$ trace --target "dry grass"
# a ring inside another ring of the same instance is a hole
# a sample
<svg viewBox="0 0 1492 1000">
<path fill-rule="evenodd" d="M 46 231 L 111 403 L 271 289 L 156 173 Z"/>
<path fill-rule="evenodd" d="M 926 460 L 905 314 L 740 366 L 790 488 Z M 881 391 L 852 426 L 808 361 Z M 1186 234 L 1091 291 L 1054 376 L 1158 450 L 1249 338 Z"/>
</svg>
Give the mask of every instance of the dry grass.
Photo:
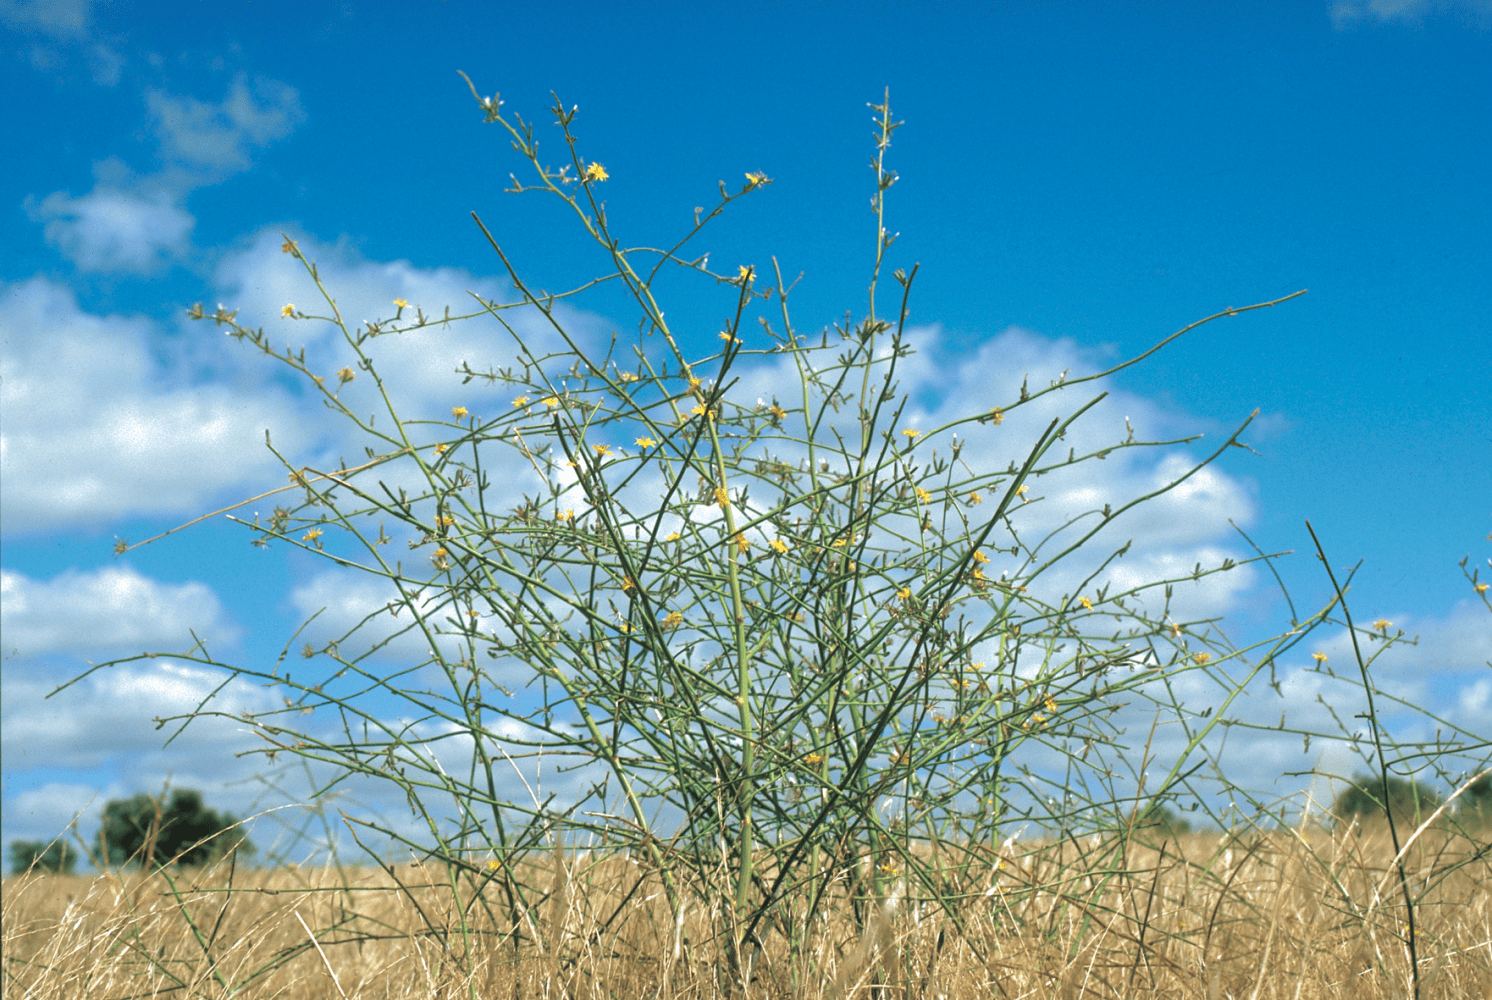
<svg viewBox="0 0 1492 1000">
<path fill-rule="evenodd" d="M 790 913 L 765 935 L 759 952 L 742 960 L 751 973 L 749 996 L 773 997 L 1244 998 L 1394 998 L 1406 996 L 1409 971 L 1404 908 L 1396 890 L 1386 835 L 1374 830 L 1359 833 L 1287 832 L 1239 838 L 1197 835 L 1146 846 L 1069 839 L 1006 852 L 925 852 L 923 875 L 868 883 L 869 865 L 834 882 L 828 914 L 801 926 Z M 553 852 L 506 879 L 489 872 L 457 873 L 457 892 L 444 868 L 184 872 L 165 876 L 25 876 L 4 882 L 3 955 L 7 998 L 195 996 L 298 997 L 707 997 L 731 995 L 732 964 L 718 935 L 720 896 L 697 891 L 676 924 L 656 876 L 623 857 Z M 1413 892 L 1423 998 L 1492 998 L 1492 865 L 1470 840 L 1439 832 L 1416 843 L 1406 859 Z"/>
</svg>

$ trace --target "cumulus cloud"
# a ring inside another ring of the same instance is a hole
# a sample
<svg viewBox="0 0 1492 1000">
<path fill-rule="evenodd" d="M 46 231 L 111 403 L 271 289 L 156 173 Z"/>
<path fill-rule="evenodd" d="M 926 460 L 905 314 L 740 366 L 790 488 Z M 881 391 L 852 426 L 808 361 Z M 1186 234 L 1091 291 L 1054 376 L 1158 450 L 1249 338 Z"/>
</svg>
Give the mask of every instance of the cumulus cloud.
<svg viewBox="0 0 1492 1000">
<path fill-rule="evenodd" d="M 58 190 L 41 199 L 27 198 L 26 208 L 33 220 L 44 224 L 44 240 L 85 272 L 143 276 L 156 275 L 193 256 L 191 236 L 196 220 L 183 205 L 192 189 L 214 184 L 251 167 L 254 151 L 290 134 L 305 117 L 296 89 L 278 80 L 240 74 L 230 83 L 226 97 L 217 104 L 152 88 L 146 92 L 147 108 L 164 166 L 156 173 L 136 177 L 113 156 L 95 165 L 95 189 L 82 197 Z M 124 59 L 105 46 L 95 46 L 90 55 L 97 81 L 116 82 Z"/>
<path fill-rule="evenodd" d="M 163 160 L 204 171 L 204 184 L 249 168 L 253 149 L 289 135 L 305 117 L 296 88 L 266 77 L 257 77 L 251 82 L 241 73 L 230 84 L 227 96 L 219 103 L 204 102 L 193 97 L 152 89 L 146 92 L 147 109 L 160 144 Z"/>
<path fill-rule="evenodd" d="M 1492 0 L 1333 0 L 1331 11 L 1333 22 L 1339 28 L 1362 22 L 1382 23 L 1394 21 L 1416 23 L 1428 15 L 1449 14 L 1468 17 L 1483 23 L 1492 15 Z"/>
<path fill-rule="evenodd" d="M 96 186 L 89 194 L 75 198 L 63 192 L 54 192 L 27 209 L 33 220 L 45 223 L 44 239 L 83 271 L 146 276 L 160 273 L 188 255 L 195 218 L 174 202 L 172 193 L 161 189 L 148 195 Z"/>
<path fill-rule="evenodd" d="M 302 450 L 307 439 L 283 390 L 245 380 L 238 384 L 193 384 L 194 373 L 162 368 L 154 354 L 168 350 L 151 320 L 91 314 L 80 309 L 71 291 L 40 278 L 0 288 L 0 407 L 5 419 L 0 435 L 0 494 L 6 532 L 52 530 L 139 514 L 200 512 L 209 499 L 228 487 L 284 479 L 263 443 L 267 428 L 294 454 Z M 232 373 L 233 358 L 222 357 L 219 364 Z"/>
<path fill-rule="evenodd" d="M 93 4 L 92 0 L 0 0 L 0 23 L 19 31 L 34 31 L 61 40 L 73 40 L 85 37 L 89 29 Z"/>
<path fill-rule="evenodd" d="M 203 584 L 193 582 L 177 585 L 162 584 L 144 576 L 125 564 L 87 572 L 71 571 L 43 582 L 13 571 L 0 570 L 0 625 L 6 658 L 64 652 L 97 655 L 122 648 L 145 649 L 190 645 L 192 631 L 205 640 L 231 641 L 238 635 L 214 593 Z"/>
</svg>

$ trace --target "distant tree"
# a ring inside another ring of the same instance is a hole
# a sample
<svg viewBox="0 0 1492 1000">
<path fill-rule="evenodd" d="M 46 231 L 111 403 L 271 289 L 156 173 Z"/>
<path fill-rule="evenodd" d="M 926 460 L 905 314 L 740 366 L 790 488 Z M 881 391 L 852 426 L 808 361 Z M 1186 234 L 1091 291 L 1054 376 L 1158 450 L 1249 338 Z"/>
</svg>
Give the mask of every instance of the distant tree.
<svg viewBox="0 0 1492 1000">
<path fill-rule="evenodd" d="M 1492 774 L 1485 774 L 1470 784 L 1460 798 L 1461 814 L 1483 820 L 1492 820 Z"/>
<path fill-rule="evenodd" d="M 13 840 L 9 846 L 12 874 L 20 874 L 32 869 L 63 874 L 71 873 L 76 865 L 78 854 L 62 839 L 50 841 L 31 841 Z"/>
<path fill-rule="evenodd" d="M 1191 823 L 1177 812 L 1162 803 L 1154 803 L 1140 814 L 1135 823 L 1135 829 L 1172 836 L 1177 836 L 1191 832 Z"/>
<path fill-rule="evenodd" d="M 129 799 L 110 801 L 105 807 L 101 834 L 111 863 L 143 862 L 148 848 L 151 863 L 157 865 L 173 862 L 184 865 L 199 865 L 218 859 L 235 847 L 243 853 L 254 849 L 239 830 L 230 830 L 237 822 L 236 818 L 205 807 L 200 793 L 192 790 L 174 790 L 167 804 L 147 794 L 138 794 Z"/>
<path fill-rule="evenodd" d="M 1331 813 L 1341 822 L 1349 823 L 1356 819 L 1379 818 L 1385 816 L 1385 804 L 1391 809 L 1396 822 L 1421 822 L 1440 805 L 1441 798 L 1432 787 L 1424 783 L 1394 776 L 1388 778 L 1386 804 L 1383 782 L 1376 776 L 1361 774 L 1354 776 L 1350 785 L 1336 797 Z"/>
</svg>

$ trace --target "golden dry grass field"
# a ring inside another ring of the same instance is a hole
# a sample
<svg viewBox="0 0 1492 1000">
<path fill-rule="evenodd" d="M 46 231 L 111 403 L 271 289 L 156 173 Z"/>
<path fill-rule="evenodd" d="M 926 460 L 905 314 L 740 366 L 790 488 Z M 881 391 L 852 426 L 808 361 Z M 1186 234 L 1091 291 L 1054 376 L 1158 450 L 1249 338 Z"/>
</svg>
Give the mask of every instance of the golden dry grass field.
<svg viewBox="0 0 1492 1000">
<path fill-rule="evenodd" d="M 764 933 L 749 963 L 747 996 L 823 998 L 1221 998 L 1374 1000 L 1409 996 L 1408 923 L 1385 831 L 1285 831 L 1236 837 L 1197 833 L 1142 846 L 1075 838 L 992 851 L 928 850 L 919 876 L 886 870 L 872 883 L 870 863 L 829 883 L 832 916 L 796 928 L 787 917 Z M 504 877 L 481 867 L 458 873 L 435 867 L 181 871 L 173 874 L 31 875 L 5 880 L 3 907 L 4 994 L 9 1000 L 154 997 L 397 998 L 701 998 L 731 995 L 731 965 L 708 890 L 688 894 L 681 924 L 673 919 L 658 876 L 624 857 L 554 851 Z M 1422 998 L 1492 998 L 1492 866 L 1479 837 L 1428 832 L 1406 852 Z"/>
</svg>

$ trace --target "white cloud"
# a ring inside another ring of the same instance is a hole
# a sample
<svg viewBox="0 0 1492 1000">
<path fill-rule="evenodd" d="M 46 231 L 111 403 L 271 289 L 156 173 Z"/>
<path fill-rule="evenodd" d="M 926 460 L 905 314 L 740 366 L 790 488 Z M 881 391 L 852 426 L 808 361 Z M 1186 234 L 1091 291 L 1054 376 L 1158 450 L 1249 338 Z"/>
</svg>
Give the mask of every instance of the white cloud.
<svg viewBox="0 0 1492 1000">
<path fill-rule="evenodd" d="M 207 586 L 194 582 L 177 585 L 163 584 L 141 575 L 126 564 L 87 572 L 70 571 L 43 582 L 9 570 L 0 570 L 0 626 L 6 658 L 65 652 L 95 655 L 124 647 L 140 650 L 190 646 L 192 629 L 205 641 L 230 641 L 237 635 L 215 594 Z"/>
<path fill-rule="evenodd" d="M 294 455 L 301 451 L 307 439 L 284 392 L 268 384 L 192 384 L 190 372 L 163 370 L 153 356 L 158 330 L 146 319 L 91 315 L 79 309 L 71 291 L 38 278 L 0 289 L 0 403 L 4 421 L 0 438 L 0 491 L 6 532 L 50 530 L 133 515 L 196 512 L 226 487 L 284 479 L 263 444 L 266 429 Z M 220 357 L 220 369 L 233 372 L 233 357 Z M 176 352 L 192 350 L 190 344 L 177 343 Z M 210 347 L 221 352 L 230 345 L 215 342 Z M 193 328 L 199 339 L 212 328 Z"/>
<path fill-rule="evenodd" d="M 45 222 L 44 237 L 46 241 L 83 271 L 147 276 L 161 272 L 188 255 L 195 218 L 175 203 L 170 192 L 161 190 L 145 195 L 98 186 L 90 193 L 76 199 L 58 190 L 27 209 L 34 221 Z"/>
<path fill-rule="evenodd" d="M 1432 14 L 1460 14 L 1480 21 L 1492 15 L 1492 0 L 1334 0 L 1331 9 L 1332 22 L 1339 28 L 1352 24 L 1366 21 L 1380 23 L 1397 21 L 1415 23 Z"/>
<path fill-rule="evenodd" d="M 92 0 L 0 0 L 0 22 L 14 29 L 25 31 L 36 31 L 63 40 L 71 40 L 86 37 L 91 16 Z"/>
<path fill-rule="evenodd" d="M 216 104 L 155 89 L 146 91 L 147 108 L 165 160 L 203 170 L 216 180 L 249 167 L 251 149 L 289 135 L 305 117 L 296 88 L 266 77 L 255 77 L 251 86 L 245 74 L 239 74 L 231 83 L 225 100 Z"/>
</svg>

